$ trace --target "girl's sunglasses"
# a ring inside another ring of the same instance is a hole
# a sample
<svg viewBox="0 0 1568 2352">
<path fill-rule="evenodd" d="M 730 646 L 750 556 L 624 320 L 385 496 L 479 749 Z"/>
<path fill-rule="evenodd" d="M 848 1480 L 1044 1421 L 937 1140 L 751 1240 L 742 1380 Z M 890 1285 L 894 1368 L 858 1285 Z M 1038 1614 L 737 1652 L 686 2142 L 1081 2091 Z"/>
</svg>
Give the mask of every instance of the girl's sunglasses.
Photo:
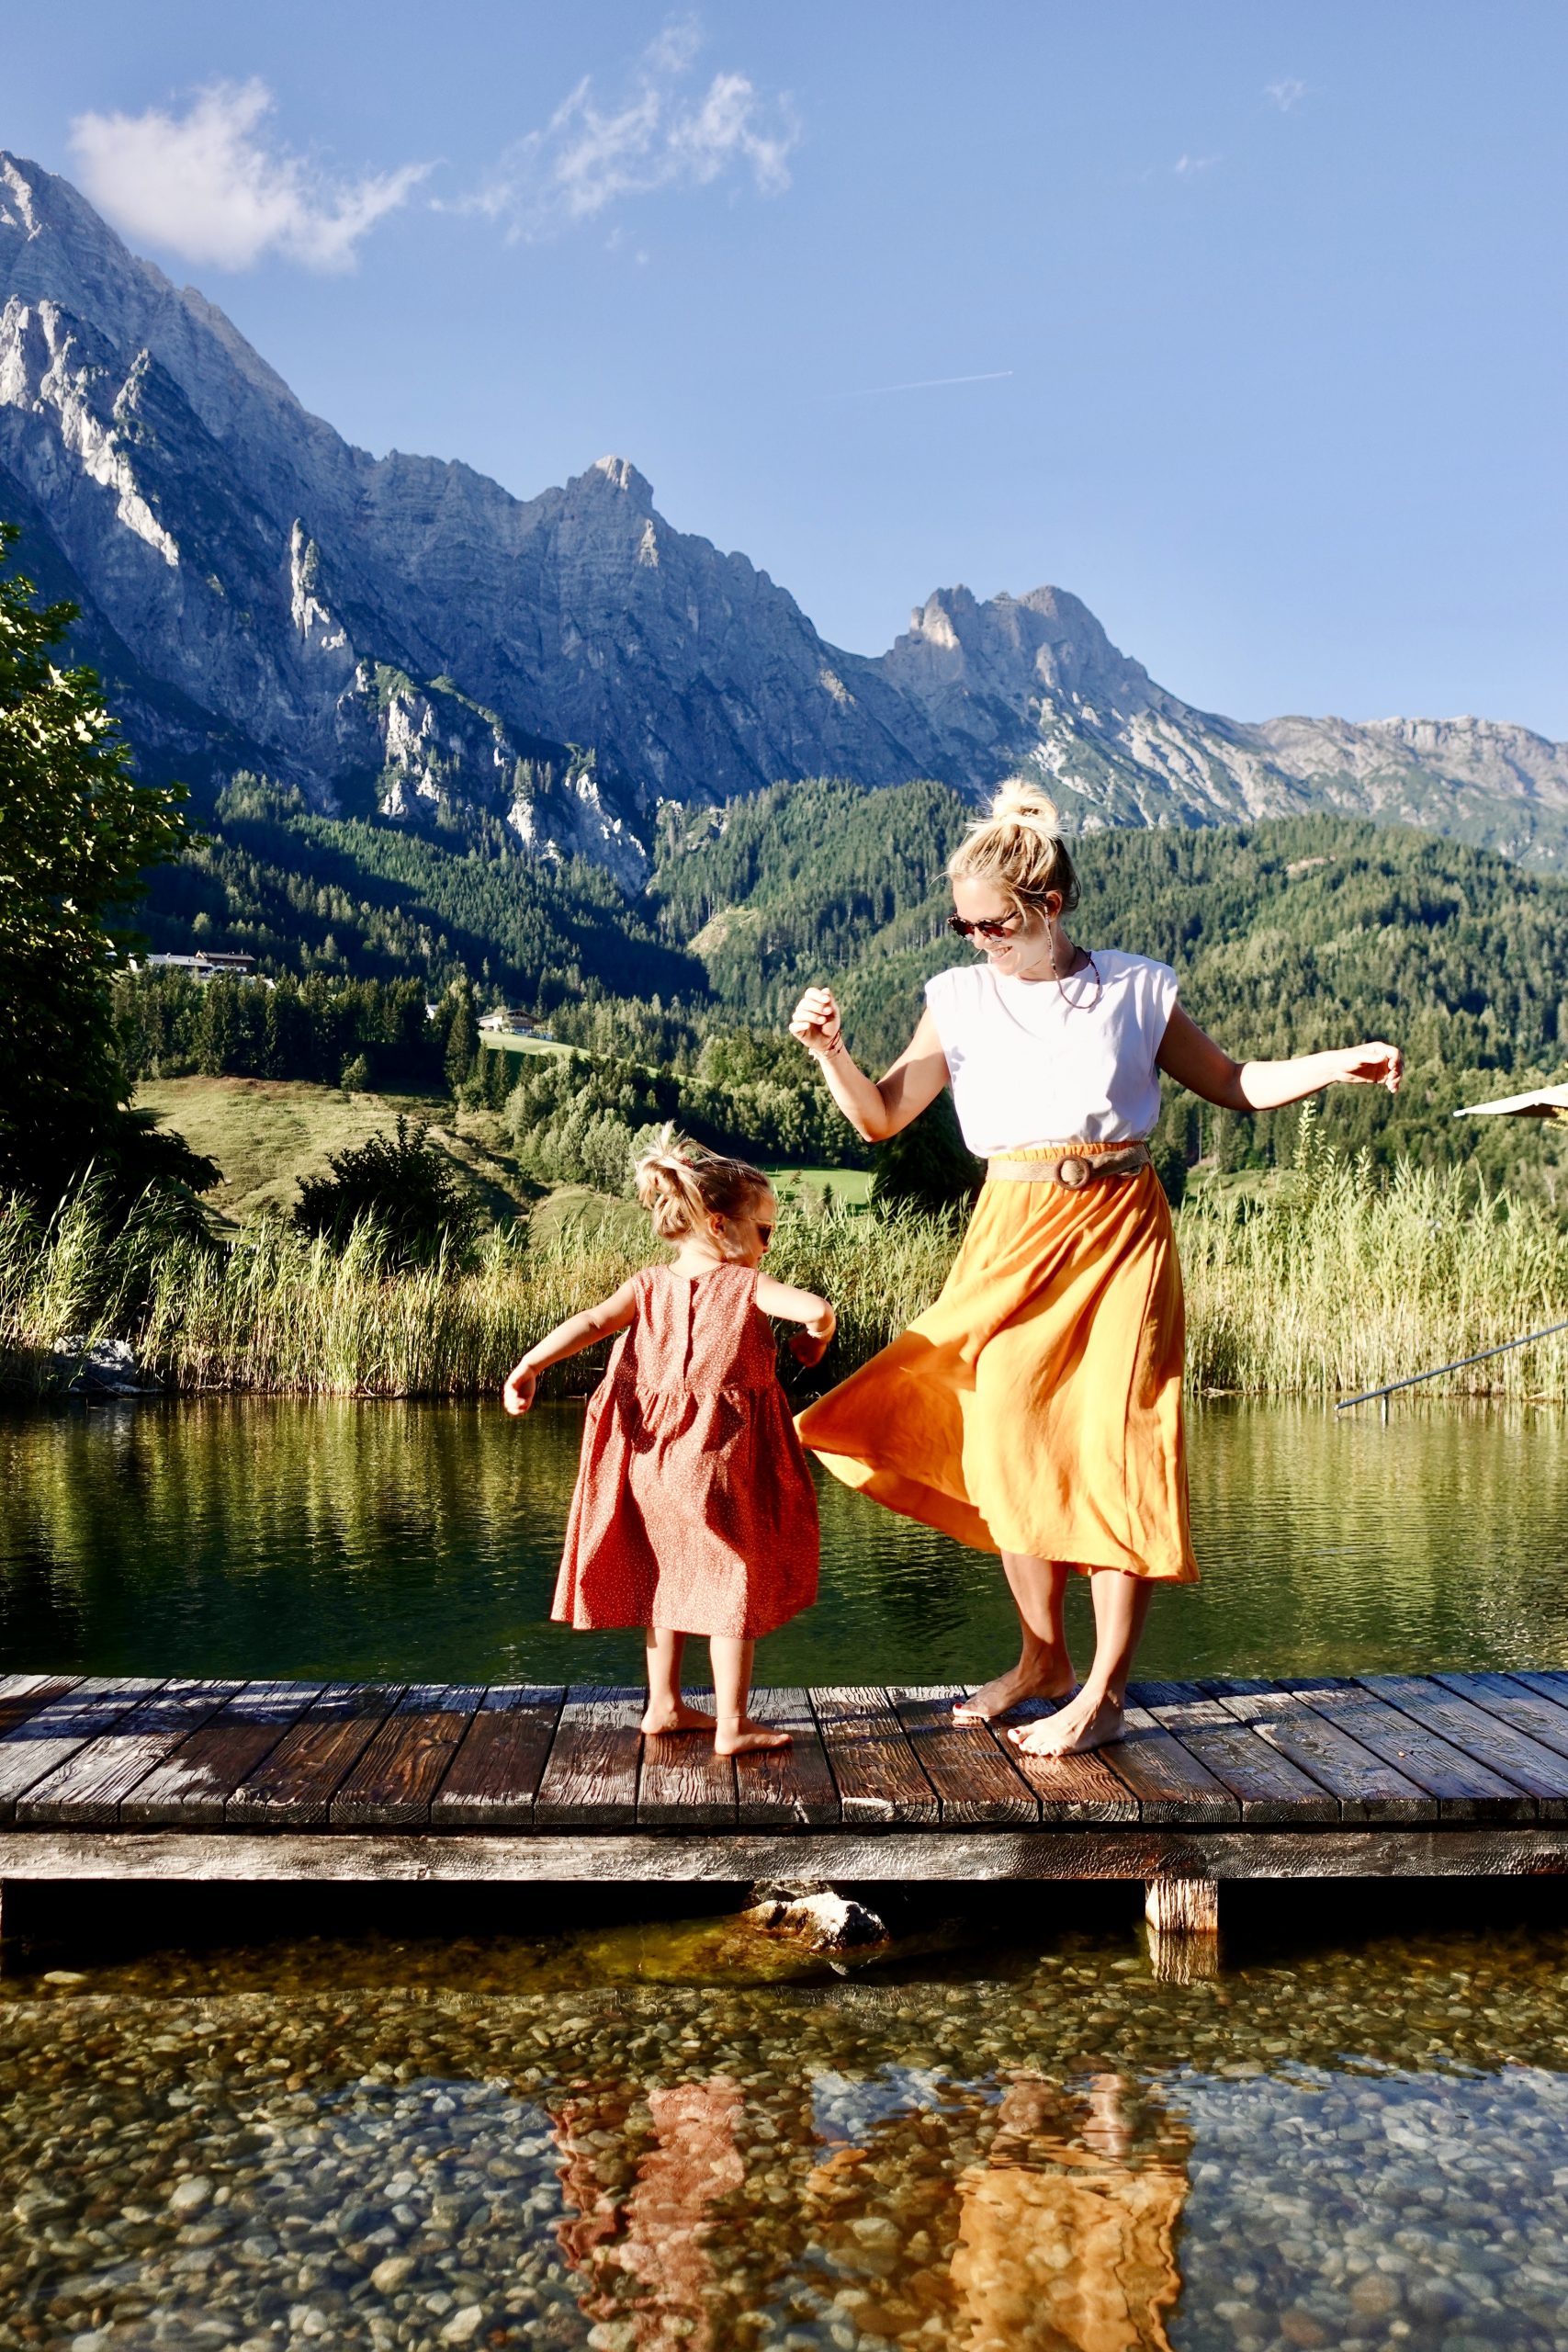
<svg viewBox="0 0 1568 2352">
<path fill-rule="evenodd" d="M 1001 919 L 991 919 L 969 922 L 954 913 L 947 918 L 947 928 L 965 940 L 975 935 L 986 940 L 996 941 L 1010 937 L 1021 919 L 1017 915 Z"/>
</svg>

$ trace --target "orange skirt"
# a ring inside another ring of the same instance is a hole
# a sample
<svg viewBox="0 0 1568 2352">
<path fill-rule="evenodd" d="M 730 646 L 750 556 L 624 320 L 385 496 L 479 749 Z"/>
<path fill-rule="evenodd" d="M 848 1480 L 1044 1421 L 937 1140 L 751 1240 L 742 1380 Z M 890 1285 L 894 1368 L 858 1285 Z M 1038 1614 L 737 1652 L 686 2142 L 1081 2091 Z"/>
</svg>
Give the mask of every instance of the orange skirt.
<svg viewBox="0 0 1568 2352">
<path fill-rule="evenodd" d="M 1098 1181 L 1074 1192 L 1049 1182 L 990 1181 L 985 1185 L 942 1294 L 900 1338 L 798 1417 L 799 1436 L 832 1475 L 885 1505 L 981 1550 L 1010 1552 L 1176 1583 L 1198 1579 L 1190 1535 L 1182 1406 L 1184 1329 L 1180 1275 L 1168 1205 L 1152 1167 Z M 1037 1147 L 1005 1156 L 1021 1159 L 1041 1156 Z"/>
</svg>

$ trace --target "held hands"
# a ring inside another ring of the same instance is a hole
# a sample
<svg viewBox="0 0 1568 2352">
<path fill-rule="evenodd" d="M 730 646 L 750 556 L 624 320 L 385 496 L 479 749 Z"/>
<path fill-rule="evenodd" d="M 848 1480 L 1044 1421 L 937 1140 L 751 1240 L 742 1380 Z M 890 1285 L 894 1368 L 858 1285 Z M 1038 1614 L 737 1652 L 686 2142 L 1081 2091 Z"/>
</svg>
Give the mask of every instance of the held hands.
<svg viewBox="0 0 1568 2352">
<path fill-rule="evenodd" d="M 815 987 L 807 989 L 797 1002 L 789 1023 L 789 1032 L 818 1059 L 829 1059 L 841 1049 L 841 1023 L 840 1012 L 830 989 Z"/>
<path fill-rule="evenodd" d="M 526 1413 L 534 1401 L 538 1375 L 525 1362 L 518 1364 L 509 1375 L 502 1390 L 503 1408 L 509 1415 L 517 1416 Z"/>
<path fill-rule="evenodd" d="M 1359 1084 L 1382 1084 L 1392 1093 L 1398 1092 L 1403 1074 L 1403 1057 L 1400 1048 L 1382 1041 L 1372 1041 L 1344 1049 L 1342 1057 L 1344 1066 L 1339 1074 L 1341 1082 Z"/>
</svg>

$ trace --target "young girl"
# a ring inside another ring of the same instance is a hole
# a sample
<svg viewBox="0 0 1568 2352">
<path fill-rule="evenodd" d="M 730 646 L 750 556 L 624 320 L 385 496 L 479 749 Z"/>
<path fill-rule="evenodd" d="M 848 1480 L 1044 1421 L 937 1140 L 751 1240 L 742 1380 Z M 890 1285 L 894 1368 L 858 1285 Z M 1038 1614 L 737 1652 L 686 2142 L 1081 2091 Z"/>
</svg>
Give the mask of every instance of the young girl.
<svg viewBox="0 0 1568 2352">
<path fill-rule="evenodd" d="M 836 1328 L 833 1308 L 822 1298 L 777 1282 L 760 1270 L 777 1214 L 769 1179 L 754 1167 L 683 1144 L 668 1131 L 636 1164 L 636 1190 L 660 1239 L 675 1245 L 674 1261 L 643 1269 L 606 1301 L 566 1320 L 526 1352 L 506 1380 L 502 1401 L 513 1415 L 530 1408 L 539 1373 L 611 1334 L 623 1334 L 587 1409 L 580 1468 L 551 1616 L 581 1629 L 639 1625 L 645 1628 L 649 1697 L 642 1732 L 713 1731 L 719 1755 L 789 1745 L 789 1734 L 755 1724 L 746 1714 L 754 1643 L 816 1600 L 819 1537 L 815 1491 L 777 1375 L 770 1315 L 806 1327 L 789 1343 L 803 1364 L 819 1361 Z M 689 1634 L 709 1638 L 717 1721 L 683 1703 L 680 1668 Z"/>
</svg>

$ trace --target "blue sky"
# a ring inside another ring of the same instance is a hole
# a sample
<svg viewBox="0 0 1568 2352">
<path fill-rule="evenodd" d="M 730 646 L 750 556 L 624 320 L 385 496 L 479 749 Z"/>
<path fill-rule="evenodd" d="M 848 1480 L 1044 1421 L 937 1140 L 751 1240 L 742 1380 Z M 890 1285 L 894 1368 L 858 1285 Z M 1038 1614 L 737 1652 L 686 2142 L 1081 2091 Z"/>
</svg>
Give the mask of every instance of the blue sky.
<svg viewBox="0 0 1568 2352">
<path fill-rule="evenodd" d="M 1568 738 L 1568 470 L 1564 459 L 1568 12 L 1555 0 L 808 0 L 668 12 L 655 6 L 268 0 L 265 8 L 77 0 L 68 19 L 9 11 L 0 83 L 0 141 L 95 189 L 130 243 L 216 300 L 310 404 L 356 442 L 459 457 L 526 496 L 611 451 L 636 460 L 671 523 L 748 552 L 841 645 L 878 651 L 932 588 L 963 581 L 982 595 L 1050 582 L 1083 595 L 1119 643 L 1187 699 L 1236 716 L 1480 712 Z"/>
</svg>

